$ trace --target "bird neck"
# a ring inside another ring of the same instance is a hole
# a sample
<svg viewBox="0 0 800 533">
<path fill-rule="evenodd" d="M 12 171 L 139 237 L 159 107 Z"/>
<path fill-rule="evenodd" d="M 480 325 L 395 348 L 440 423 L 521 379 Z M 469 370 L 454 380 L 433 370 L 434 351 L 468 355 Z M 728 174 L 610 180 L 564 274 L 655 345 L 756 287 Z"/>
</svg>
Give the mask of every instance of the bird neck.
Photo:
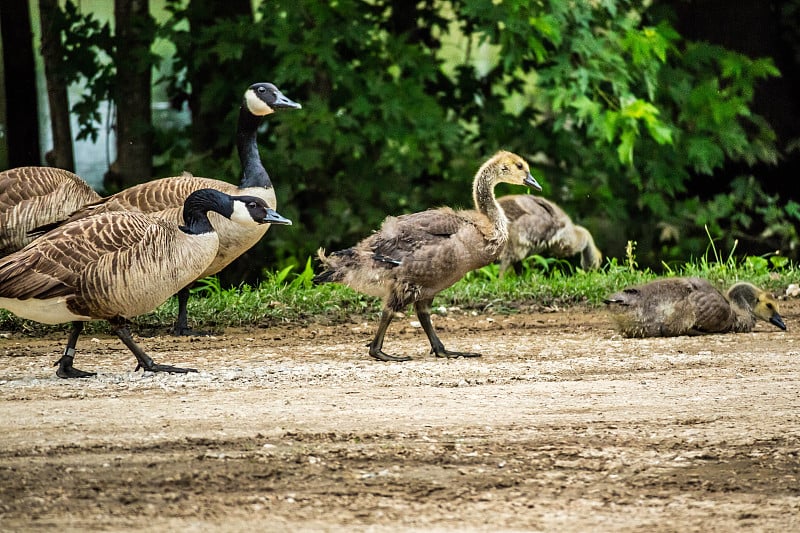
<svg viewBox="0 0 800 533">
<path fill-rule="evenodd" d="M 183 211 L 184 224 L 180 229 L 186 233 L 196 235 L 215 231 L 208 217 L 208 211 L 213 211 L 229 218 L 233 211 L 233 207 L 231 198 L 223 193 L 212 189 L 202 189 L 189 195 L 185 201 Z"/>
<path fill-rule="evenodd" d="M 272 184 L 268 174 L 261 161 L 257 143 L 257 132 L 263 121 L 263 116 L 257 116 L 251 113 L 243 103 L 240 109 L 237 131 L 237 147 L 242 169 L 242 178 L 239 187 L 258 187 L 271 188 Z"/>
<path fill-rule="evenodd" d="M 476 210 L 477 210 L 488 218 L 492 224 L 493 229 L 492 234 L 488 236 L 488 240 L 498 253 L 505 244 L 508 238 L 507 217 L 495 198 L 494 191 L 496 183 L 495 177 L 490 167 L 484 166 L 479 171 L 473 183 L 473 198 Z"/>
</svg>

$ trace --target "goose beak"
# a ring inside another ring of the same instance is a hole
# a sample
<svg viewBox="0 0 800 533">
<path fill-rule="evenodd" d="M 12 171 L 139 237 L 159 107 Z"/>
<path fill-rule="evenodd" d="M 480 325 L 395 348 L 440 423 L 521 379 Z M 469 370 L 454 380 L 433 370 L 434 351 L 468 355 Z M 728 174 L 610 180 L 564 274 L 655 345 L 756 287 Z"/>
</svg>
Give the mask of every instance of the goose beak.
<svg viewBox="0 0 800 533">
<path fill-rule="evenodd" d="M 769 322 L 784 331 L 787 329 L 785 323 L 784 324 L 782 317 L 777 313 L 775 313 L 770 317 Z"/>
<path fill-rule="evenodd" d="M 301 104 L 295 102 L 287 97 L 281 93 L 279 93 L 275 101 L 271 106 L 274 109 L 300 109 L 302 108 Z"/>
<path fill-rule="evenodd" d="M 540 185 L 532 175 L 529 172 L 525 178 L 524 177 L 523 184 L 525 185 L 536 190 L 536 191 L 541 192 L 542 188 Z"/>
<path fill-rule="evenodd" d="M 276 211 L 272 209 L 268 208 L 267 213 L 263 220 L 260 222 L 265 223 L 284 225 L 292 225 L 292 221 L 286 218 L 281 215 Z"/>
</svg>

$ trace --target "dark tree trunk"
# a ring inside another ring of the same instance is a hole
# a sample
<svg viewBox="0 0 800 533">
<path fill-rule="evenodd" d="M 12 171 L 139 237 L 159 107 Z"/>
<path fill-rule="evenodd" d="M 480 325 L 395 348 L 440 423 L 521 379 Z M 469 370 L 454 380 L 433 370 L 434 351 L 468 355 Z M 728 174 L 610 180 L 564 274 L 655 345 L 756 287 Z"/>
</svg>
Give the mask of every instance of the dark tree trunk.
<svg viewBox="0 0 800 533">
<path fill-rule="evenodd" d="M 47 88 L 53 144 L 53 150 L 47 154 L 48 163 L 53 166 L 74 172 L 74 159 L 70 121 L 70 112 L 67 91 L 68 83 L 61 71 L 61 66 L 65 60 L 60 28 L 57 23 L 57 13 L 59 9 L 57 0 L 39 0 L 41 32 L 41 50 L 44 62 L 44 66 Z"/>
<path fill-rule="evenodd" d="M 117 71 L 114 97 L 117 116 L 116 126 L 117 148 L 117 158 L 106 175 L 104 180 L 105 190 L 112 192 L 149 180 L 152 176 L 152 156 L 153 146 L 151 76 L 152 64 L 150 52 L 155 26 L 149 12 L 147 0 L 115 0 L 116 47 L 115 62 Z"/>
<path fill-rule="evenodd" d="M 2 38 L 4 69 L 3 68 L 6 97 L 6 111 L 7 119 L 6 132 L 8 151 L 8 163 L 11 168 L 21 166 L 41 164 L 39 136 L 37 96 L 33 42 L 29 5 L 28 0 L 4 0 L 0 12 L 0 32 Z"/>
<path fill-rule="evenodd" d="M 225 125 L 225 119 L 233 107 L 238 107 L 238 102 L 245 87 L 234 86 L 229 88 L 230 95 L 218 95 L 214 98 L 206 98 L 207 92 L 211 90 L 220 91 L 219 80 L 220 72 L 219 65 L 198 61 L 198 56 L 202 55 L 197 43 L 193 42 L 189 50 L 189 64 L 195 66 L 187 73 L 191 86 L 191 93 L 189 97 L 189 105 L 192 117 L 191 140 L 194 153 L 210 152 L 216 157 L 227 156 L 233 141 L 233 131 L 220 131 Z M 252 17 L 253 13 L 250 0 L 229 0 L 222 2 L 215 0 L 191 0 L 187 9 L 187 16 L 192 32 L 198 32 L 203 28 L 214 25 L 225 19 L 232 19 L 242 16 Z M 222 102 L 221 105 L 203 106 L 202 101 Z M 215 88 L 210 87 L 213 81 L 218 82 Z"/>
</svg>

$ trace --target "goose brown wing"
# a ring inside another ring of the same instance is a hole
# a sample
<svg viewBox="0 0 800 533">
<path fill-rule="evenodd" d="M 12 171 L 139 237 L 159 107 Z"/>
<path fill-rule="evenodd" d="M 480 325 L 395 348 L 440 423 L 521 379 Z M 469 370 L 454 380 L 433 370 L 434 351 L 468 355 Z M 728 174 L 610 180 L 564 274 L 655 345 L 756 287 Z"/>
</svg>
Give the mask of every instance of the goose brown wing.
<svg viewBox="0 0 800 533">
<path fill-rule="evenodd" d="M 70 172 L 61 169 L 45 167 L 22 167 L 11 169 L 0 173 L 0 210 L 15 206 L 21 202 L 40 196 L 49 195 L 60 188 L 79 197 L 85 202 L 91 201 L 99 198 L 98 194 L 92 190 L 90 186 L 78 176 Z"/>
<path fill-rule="evenodd" d="M 185 175 L 183 176 L 164 178 L 136 185 L 102 199 L 77 211 L 70 216 L 69 221 L 73 221 L 97 214 L 118 211 L 136 211 L 153 214 L 171 210 L 175 212 L 173 216 L 162 218 L 169 218 L 180 224 L 184 201 L 191 193 L 204 188 L 213 188 L 231 194 L 236 194 L 237 186 L 223 181 L 206 178 Z"/>
<path fill-rule="evenodd" d="M 21 250 L 0 261 L 0 297 L 23 299 L 44 299 L 75 294 L 81 287 L 84 272 L 101 261 L 109 261 L 113 267 L 118 258 L 171 227 L 169 223 L 138 213 L 123 212 L 98 215 L 64 225 L 50 232 Z"/>
</svg>

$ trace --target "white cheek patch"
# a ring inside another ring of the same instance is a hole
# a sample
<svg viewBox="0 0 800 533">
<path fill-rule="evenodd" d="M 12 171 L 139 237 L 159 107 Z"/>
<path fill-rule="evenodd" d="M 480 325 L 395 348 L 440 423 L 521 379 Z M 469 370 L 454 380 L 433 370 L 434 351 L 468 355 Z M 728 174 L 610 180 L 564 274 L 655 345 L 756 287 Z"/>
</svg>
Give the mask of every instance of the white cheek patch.
<svg viewBox="0 0 800 533">
<path fill-rule="evenodd" d="M 257 96 L 254 90 L 248 89 L 245 94 L 245 100 L 249 111 L 253 114 L 258 116 L 262 116 L 270 114 L 274 112 L 274 109 L 267 104 Z"/>
<path fill-rule="evenodd" d="M 255 221 L 244 203 L 238 200 L 233 202 L 233 212 L 230 217 L 230 220 L 236 223 L 247 226 L 255 226 L 259 225 L 259 222 Z"/>
</svg>

